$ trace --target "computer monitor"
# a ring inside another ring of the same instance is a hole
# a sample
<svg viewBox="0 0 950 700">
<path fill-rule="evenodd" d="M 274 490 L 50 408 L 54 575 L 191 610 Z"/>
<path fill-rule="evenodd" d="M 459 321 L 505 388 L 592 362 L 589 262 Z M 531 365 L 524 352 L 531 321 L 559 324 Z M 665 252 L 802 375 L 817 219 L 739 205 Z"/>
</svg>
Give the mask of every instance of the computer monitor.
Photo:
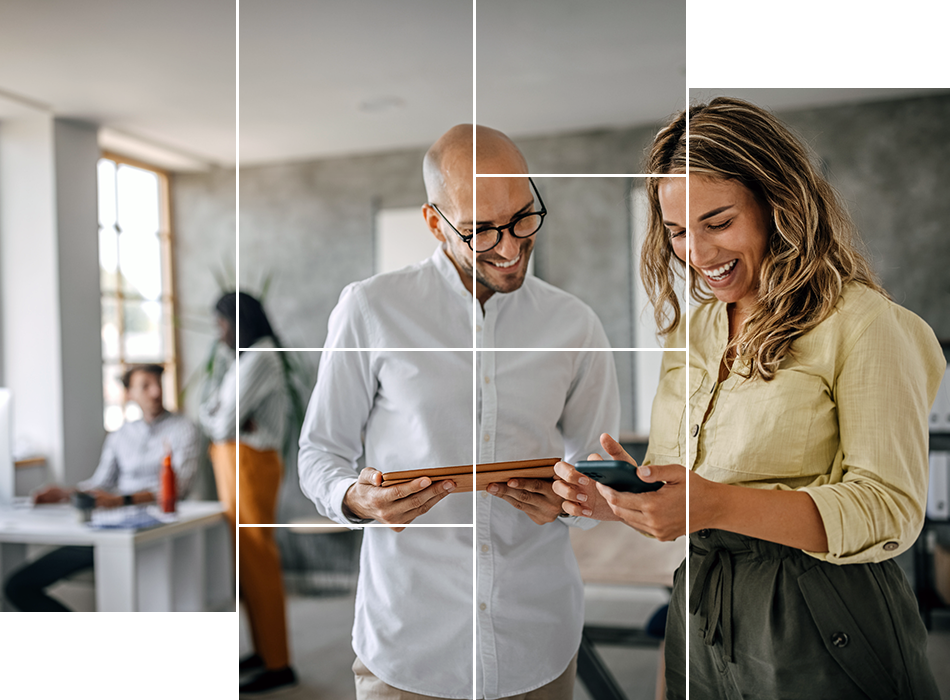
<svg viewBox="0 0 950 700">
<path fill-rule="evenodd" d="M 8 505 L 12 503 L 15 495 L 15 468 L 13 456 L 13 435 L 12 422 L 13 418 L 12 395 L 9 389 L 0 388 L 0 505 Z"/>
</svg>

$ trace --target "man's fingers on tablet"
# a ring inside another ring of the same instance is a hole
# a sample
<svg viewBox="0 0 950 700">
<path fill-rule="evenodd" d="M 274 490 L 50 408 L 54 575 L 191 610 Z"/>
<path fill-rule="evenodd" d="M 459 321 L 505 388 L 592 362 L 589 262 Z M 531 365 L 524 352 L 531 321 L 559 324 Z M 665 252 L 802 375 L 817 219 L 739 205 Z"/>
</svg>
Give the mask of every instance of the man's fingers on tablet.
<svg viewBox="0 0 950 700">
<path fill-rule="evenodd" d="M 508 481 L 508 485 L 512 488 L 537 493 L 545 493 L 551 488 L 551 482 L 540 479 L 529 478 L 527 479 L 513 479 Z"/>
<path fill-rule="evenodd" d="M 364 484 L 378 486 L 382 484 L 382 473 L 375 469 L 367 466 L 366 468 L 362 469 L 358 476 L 358 482 Z"/>
</svg>

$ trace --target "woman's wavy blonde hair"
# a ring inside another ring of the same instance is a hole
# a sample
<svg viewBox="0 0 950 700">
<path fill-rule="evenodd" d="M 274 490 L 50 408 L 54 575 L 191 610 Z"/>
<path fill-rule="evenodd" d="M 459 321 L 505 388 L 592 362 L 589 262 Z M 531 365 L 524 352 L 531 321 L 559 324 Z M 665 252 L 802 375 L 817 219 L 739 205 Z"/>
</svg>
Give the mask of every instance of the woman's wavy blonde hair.
<svg viewBox="0 0 950 700">
<path fill-rule="evenodd" d="M 649 157 L 650 174 L 683 174 L 687 172 L 686 131 L 688 118 L 689 134 L 688 173 L 712 178 L 734 180 L 748 188 L 769 211 L 768 247 L 759 272 L 758 296 L 741 332 L 732 341 L 739 359 L 749 361 L 751 374 L 771 381 L 794 341 L 831 315 L 847 282 L 858 282 L 886 295 L 858 248 L 856 229 L 832 187 L 819 173 L 802 143 L 770 113 L 743 100 L 721 97 L 683 112 L 656 135 Z M 675 257 L 659 203 L 658 190 L 662 177 L 648 180 L 649 211 L 648 230 L 641 257 L 641 276 L 651 299 L 660 333 L 667 334 L 680 322 L 681 313 L 673 288 L 678 276 L 681 280 L 685 265 Z M 690 275 L 690 296 L 704 303 L 714 298 L 699 275 Z"/>
</svg>

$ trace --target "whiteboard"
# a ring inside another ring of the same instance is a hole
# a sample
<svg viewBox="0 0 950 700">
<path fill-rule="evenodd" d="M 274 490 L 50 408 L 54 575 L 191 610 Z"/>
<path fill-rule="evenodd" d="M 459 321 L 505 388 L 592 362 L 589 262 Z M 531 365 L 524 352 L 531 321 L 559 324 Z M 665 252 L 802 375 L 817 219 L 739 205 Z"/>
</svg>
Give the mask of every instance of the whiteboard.
<svg viewBox="0 0 950 700">
<path fill-rule="evenodd" d="M 397 270 L 430 257 L 439 244 L 426 225 L 422 212 L 421 206 L 413 207 L 381 209 L 376 213 L 375 229 L 374 274 Z"/>
</svg>

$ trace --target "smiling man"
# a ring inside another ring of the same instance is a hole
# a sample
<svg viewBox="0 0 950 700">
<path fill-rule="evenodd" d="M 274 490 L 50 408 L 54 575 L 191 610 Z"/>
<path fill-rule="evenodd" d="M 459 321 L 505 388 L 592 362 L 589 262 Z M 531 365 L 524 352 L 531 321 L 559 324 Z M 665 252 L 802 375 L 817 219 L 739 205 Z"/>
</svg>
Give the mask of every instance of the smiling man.
<svg viewBox="0 0 950 700">
<path fill-rule="evenodd" d="M 428 260 L 347 286 L 330 318 L 326 348 L 350 352 L 325 352 L 301 435 L 298 464 L 302 489 L 323 513 L 341 523 L 382 523 L 392 526 L 364 531 L 353 635 L 358 699 L 472 698 L 507 698 L 571 700 L 583 617 L 583 588 L 570 544 L 567 518 L 549 480 L 519 479 L 493 485 L 477 495 L 452 493 L 456 484 L 421 478 L 389 487 L 381 487 L 381 473 L 471 463 L 475 431 L 478 463 L 561 456 L 580 460 L 598 448 L 600 433 L 619 428 L 619 396 L 612 354 L 590 350 L 608 345 L 597 315 L 576 298 L 526 273 L 531 252 L 547 212 L 521 153 L 503 133 L 483 127 L 460 124 L 443 135 L 426 154 L 423 171 L 428 200 L 421 213 L 440 246 Z M 477 614 L 477 648 L 473 651 L 472 606 Z M 472 179 L 475 163 L 479 174 L 509 175 Z M 405 352 L 405 348 L 438 349 L 430 352 Z M 437 526 L 474 524 L 476 529 Z M 360 455 L 368 466 L 357 472 Z M 471 599 L 474 575 L 477 600 Z"/>
</svg>

